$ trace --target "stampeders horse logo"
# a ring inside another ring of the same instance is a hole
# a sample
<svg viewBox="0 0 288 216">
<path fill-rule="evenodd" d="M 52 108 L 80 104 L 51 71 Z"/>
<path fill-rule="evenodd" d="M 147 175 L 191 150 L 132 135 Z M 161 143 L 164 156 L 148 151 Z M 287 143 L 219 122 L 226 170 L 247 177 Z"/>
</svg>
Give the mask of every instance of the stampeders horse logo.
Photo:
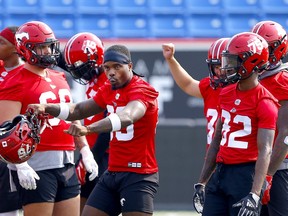
<svg viewBox="0 0 288 216">
<path fill-rule="evenodd" d="M 90 55 L 94 54 L 95 51 L 97 51 L 96 46 L 98 45 L 93 41 L 89 40 L 85 40 L 83 43 L 82 48 L 83 52 L 87 54 L 92 54 Z"/>
<path fill-rule="evenodd" d="M 15 34 L 16 42 L 19 44 L 22 40 L 23 42 L 23 40 L 25 37 L 27 41 L 29 38 L 29 34 L 26 32 L 22 32 L 21 33 L 17 33 Z"/>
</svg>

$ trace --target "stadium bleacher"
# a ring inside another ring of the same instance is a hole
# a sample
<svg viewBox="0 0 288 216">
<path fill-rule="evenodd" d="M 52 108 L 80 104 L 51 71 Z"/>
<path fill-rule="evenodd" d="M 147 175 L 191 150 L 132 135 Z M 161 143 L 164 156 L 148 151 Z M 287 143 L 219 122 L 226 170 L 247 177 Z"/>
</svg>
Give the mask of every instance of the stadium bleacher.
<svg viewBox="0 0 288 216">
<path fill-rule="evenodd" d="M 98 35 L 102 38 L 161 38 L 165 37 L 186 38 L 210 38 L 229 37 L 239 32 L 245 31 L 249 31 L 252 25 L 259 20 L 275 20 L 285 27 L 287 27 L 288 19 L 287 13 L 288 9 L 288 1 L 282 0 L 244 0 L 240 1 L 230 0 L 120 0 L 60 0 L 56 1 L 46 0 L 0 0 L 0 27 L 12 25 L 18 25 L 31 20 L 38 20 L 46 22 L 54 31 L 58 38 L 68 38 L 77 32 L 89 31 Z"/>
</svg>

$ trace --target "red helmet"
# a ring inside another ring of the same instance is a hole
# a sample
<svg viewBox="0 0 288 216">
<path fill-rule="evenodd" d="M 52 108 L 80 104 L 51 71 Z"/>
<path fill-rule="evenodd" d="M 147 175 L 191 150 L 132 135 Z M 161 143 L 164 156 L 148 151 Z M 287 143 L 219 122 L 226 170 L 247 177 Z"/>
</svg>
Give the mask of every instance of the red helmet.
<svg viewBox="0 0 288 216">
<path fill-rule="evenodd" d="M 213 89 L 215 89 L 218 87 L 224 87 L 224 83 L 220 82 L 219 78 L 219 74 L 216 73 L 214 69 L 215 66 L 221 66 L 221 55 L 228 42 L 230 38 L 221 38 L 212 43 L 208 51 L 208 56 L 206 60 L 207 64 L 208 64 L 210 80 L 210 84 Z"/>
<path fill-rule="evenodd" d="M 81 84 L 87 84 L 91 80 L 97 75 L 99 74 L 99 70 L 103 62 L 104 46 L 101 40 L 95 35 L 87 32 L 82 32 L 84 33 L 79 33 L 75 35 L 69 40 L 65 46 L 64 51 L 64 56 L 66 64 L 67 69 L 74 79 L 76 81 Z"/>
<path fill-rule="evenodd" d="M 49 26 L 42 22 L 36 21 L 32 21 L 24 24 L 19 27 L 15 35 L 17 53 L 26 61 L 30 64 L 39 66 L 44 68 L 53 66 L 57 64 L 60 54 L 59 45 L 59 41 L 55 37 L 53 32 Z M 51 50 L 50 54 L 38 54 L 34 51 L 36 47 L 42 47 L 48 45 Z"/>
<path fill-rule="evenodd" d="M 40 142 L 39 131 L 40 133 L 40 127 L 38 123 L 37 125 L 38 119 L 37 121 L 30 119 L 23 115 L 18 115 L 12 121 L 7 121 L 0 125 L 0 159 L 7 163 L 21 163 L 27 161 L 34 153 L 38 143 Z"/>
<path fill-rule="evenodd" d="M 252 75 L 252 73 L 256 72 L 260 73 L 267 69 L 269 62 L 268 60 L 269 56 L 268 43 L 264 38 L 257 34 L 250 32 L 244 32 L 235 35 L 231 38 L 222 54 L 222 63 L 221 73 L 225 83 L 234 83 L 240 80 L 246 79 Z"/>
<path fill-rule="evenodd" d="M 258 22 L 252 29 L 252 33 L 253 32 L 260 35 L 268 42 L 269 48 L 269 63 L 275 65 L 286 56 L 288 50 L 287 45 L 288 47 L 288 43 L 286 31 L 279 23 L 272 21 L 260 21 L 262 22 Z"/>
</svg>

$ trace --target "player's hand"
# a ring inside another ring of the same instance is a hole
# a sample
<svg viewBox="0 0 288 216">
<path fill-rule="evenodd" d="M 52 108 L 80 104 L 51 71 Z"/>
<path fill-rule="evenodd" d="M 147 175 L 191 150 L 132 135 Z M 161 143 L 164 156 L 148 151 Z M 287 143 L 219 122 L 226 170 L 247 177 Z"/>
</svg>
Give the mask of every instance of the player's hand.
<svg viewBox="0 0 288 216">
<path fill-rule="evenodd" d="M 45 114 L 45 106 L 42 104 L 30 104 L 27 106 L 26 113 L 32 113 L 36 115 Z"/>
<path fill-rule="evenodd" d="M 85 164 L 84 166 L 83 162 L 81 158 L 76 166 L 76 173 L 78 178 L 81 185 L 84 185 L 86 182 L 86 178 L 85 180 L 86 175 L 87 171 L 86 173 Z"/>
<path fill-rule="evenodd" d="M 66 133 L 76 137 L 84 136 L 88 134 L 89 132 L 87 128 L 88 127 L 83 126 L 80 124 L 75 123 L 71 123 L 69 128 L 67 129 L 69 130 L 64 130 L 64 133 Z"/>
<path fill-rule="evenodd" d="M 257 195 L 251 192 L 250 191 L 249 195 L 248 195 L 233 205 L 232 207 L 241 207 L 239 211 L 238 216 L 258 216 L 259 214 L 260 197 Z"/>
<path fill-rule="evenodd" d="M 194 185 L 194 189 L 195 191 L 193 197 L 193 204 L 195 209 L 197 213 L 201 214 L 203 211 L 204 202 L 205 198 L 205 185 L 200 183 L 198 183 Z"/>
<path fill-rule="evenodd" d="M 85 146 L 81 148 L 80 152 L 82 156 L 83 163 L 87 172 L 90 173 L 89 178 L 90 181 L 94 180 L 98 175 L 98 166 L 90 149 L 89 146 Z"/>
<path fill-rule="evenodd" d="M 22 187 L 27 190 L 35 190 L 37 187 L 36 180 L 39 180 L 40 178 L 36 172 L 29 166 L 27 162 L 23 162 L 25 163 L 17 164 L 16 164 L 18 179 L 19 177 L 19 182 Z"/>
<path fill-rule="evenodd" d="M 267 205 L 270 200 L 270 191 L 272 184 L 272 176 L 268 175 L 266 175 L 266 179 L 264 183 L 264 190 L 265 188 L 262 199 L 262 203 L 263 205 Z"/>
<path fill-rule="evenodd" d="M 167 60 L 172 59 L 170 58 L 174 57 L 175 49 L 175 47 L 173 43 L 165 43 L 167 44 L 162 44 L 162 49 L 164 58 Z"/>
</svg>

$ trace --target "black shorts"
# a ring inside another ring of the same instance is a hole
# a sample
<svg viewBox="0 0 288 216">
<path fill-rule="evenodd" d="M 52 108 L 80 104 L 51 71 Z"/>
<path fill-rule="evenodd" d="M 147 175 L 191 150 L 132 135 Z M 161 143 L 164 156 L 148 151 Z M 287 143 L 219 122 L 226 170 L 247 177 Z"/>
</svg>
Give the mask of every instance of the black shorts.
<svg viewBox="0 0 288 216">
<path fill-rule="evenodd" d="M 98 183 L 95 187 L 85 204 L 103 211 L 110 215 L 118 215 L 122 212 L 142 212 L 152 214 L 154 209 L 154 205 L 153 201 L 158 188 L 159 177 L 158 172 L 153 174 L 141 174 L 129 172 L 110 172 L 106 171 L 100 178 Z"/>
<path fill-rule="evenodd" d="M 11 188 L 10 182 L 10 178 L 9 169 L 7 168 L 7 164 L 1 161 L 0 162 L 0 213 L 8 212 L 13 211 L 19 209 L 23 208 L 22 207 L 20 200 L 20 196 L 18 191 L 17 191 L 15 187 L 13 188 Z"/>
<path fill-rule="evenodd" d="M 270 192 L 270 201 L 268 204 L 269 216 L 274 216 L 287 215 L 288 213 L 288 204 L 287 206 L 288 198 L 288 169 L 284 169 L 286 170 L 279 170 L 275 173 L 273 177 L 272 184 Z"/>
<path fill-rule="evenodd" d="M 87 173 L 85 179 L 86 180 L 85 184 L 81 186 L 81 197 L 88 198 L 102 174 L 107 170 L 108 166 L 108 158 L 109 154 L 108 153 L 104 153 L 99 162 L 98 160 L 98 166 L 99 170 L 98 177 L 96 177 L 93 181 L 89 181 L 89 177 L 90 173 Z"/>
<path fill-rule="evenodd" d="M 69 199 L 75 197 L 80 194 L 80 186 L 77 175 L 76 176 L 75 166 L 71 164 L 66 164 L 64 168 L 50 169 L 48 170 L 36 171 L 40 178 L 40 180 L 36 180 L 37 186 L 36 190 L 27 190 L 21 187 L 18 180 L 17 172 L 13 171 L 13 175 L 14 181 L 16 185 L 19 190 L 22 201 L 23 206 L 31 203 L 50 202 L 58 202 Z"/>
<path fill-rule="evenodd" d="M 217 164 L 215 171 L 211 177 L 205 188 L 205 199 L 203 212 L 202 216 L 223 215 L 238 215 L 240 207 L 236 208 L 232 208 L 232 205 L 248 195 L 251 190 L 253 182 L 253 178 L 255 171 L 255 163 L 248 163 L 244 164 L 237 164 L 233 165 Z"/>
</svg>

